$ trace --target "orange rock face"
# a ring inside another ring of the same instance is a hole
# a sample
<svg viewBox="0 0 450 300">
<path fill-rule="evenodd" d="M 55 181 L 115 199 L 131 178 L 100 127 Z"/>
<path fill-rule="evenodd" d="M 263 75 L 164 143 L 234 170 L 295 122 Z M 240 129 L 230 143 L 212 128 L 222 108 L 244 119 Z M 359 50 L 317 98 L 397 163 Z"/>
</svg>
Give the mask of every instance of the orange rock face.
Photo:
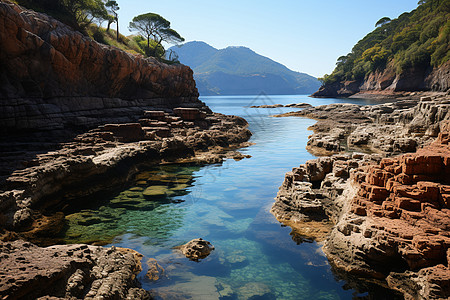
<svg viewBox="0 0 450 300">
<path fill-rule="evenodd" d="M 366 222 L 365 231 L 358 227 L 357 232 L 361 230 L 364 237 L 372 239 L 375 244 L 374 248 L 383 249 L 382 245 L 393 253 L 385 252 L 386 257 L 390 256 L 406 263 L 405 269 L 413 271 L 426 270 L 427 276 L 439 278 L 434 284 L 441 285 L 444 290 L 437 295 L 448 295 L 450 291 L 444 289 L 450 282 L 449 258 L 450 238 L 450 148 L 448 136 L 448 132 L 444 131 L 439 135 L 438 139 L 429 146 L 419 150 L 413 154 L 408 154 L 394 158 L 383 159 L 378 166 L 365 167 L 366 176 L 354 176 L 355 181 L 360 184 L 360 189 L 351 202 L 351 213 L 360 216 L 366 216 Z M 382 252 L 371 257 L 367 250 L 367 257 L 379 262 Z M 400 281 L 391 278 L 390 283 L 398 285 Z M 439 276 L 431 276 L 436 271 Z M 394 285 L 394 289 L 403 290 Z M 443 128 L 449 129 L 447 123 Z"/>
<path fill-rule="evenodd" d="M 446 254 L 450 244 L 450 149 L 446 133 L 442 133 L 437 141 L 428 147 L 420 150 L 414 154 L 409 154 L 396 158 L 382 160 L 379 166 L 368 167 L 365 181 L 361 182 L 361 188 L 352 203 L 354 213 L 360 215 L 367 215 L 372 218 L 374 222 L 384 226 L 385 230 L 402 239 L 397 241 L 399 249 L 404 255 L 404 259 L 412 269 L 419 267 L 431 266 L 437 263 L 447 263 Z"/>
<path fill-rule="evenodd" d="M 54 97 L 81 95 L 128 98 L 133 97 L 146 98 L 192 96 L 198 96 L 190 68 L 182 65 L 173 65 L 169 66 L 151 58 L 144 58 L 129 54 L 117 48 L 102 45 L 46 15 L 22 9 L 18 6 L 0 1 L 0 42 L 2 46 L 0 57 L 8 82 L 2 82 L 3 97 L 31 96 Z"/>
</svg>

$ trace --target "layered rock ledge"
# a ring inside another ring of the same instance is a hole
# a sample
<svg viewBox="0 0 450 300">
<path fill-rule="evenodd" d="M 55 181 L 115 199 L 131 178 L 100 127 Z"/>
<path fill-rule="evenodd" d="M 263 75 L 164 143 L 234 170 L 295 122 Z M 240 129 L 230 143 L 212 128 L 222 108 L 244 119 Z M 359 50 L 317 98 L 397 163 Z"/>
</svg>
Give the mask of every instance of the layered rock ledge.
<svg viewBox="0 0 450 300">
<path fill-rule="evenodd" d="M 143 110 L 160 108 L 189 107 L 203 107 L 203 103 L 199 101 L 192 70 L 188 67 L 180 64 L 168 65 L 160 62 L 153 58 L 145 58 L 131 54 L 114 47 L 102 45 L 47 15 L 24 9 L 7 1 L 1 0 L 0 5 L 0 77 L 0 133 L 9 135 L 35 131 L 67 131 L 90 128 L 107 123 L 135 122 L 142 114 Z"/>
<path fill-rule="evenodd" d="M 433 99 L 423 99 L 416 106 L 395 112 L 396 122 L 403 122 L 395 132 L 409 131 L 413 128 L 420 128 L 419 144 L 428 146 L 418 149 L 416 153 L 405 154 L 388 158 L 382 157 L 393 152 L 383 151 L 378 154 L 338 154 L 309 161 L 287 173 L 271 211 L 280 221 L 317 240 L 324 240 L 324 251 L 334 266 L 345 273 L 358 278 L 368 278 L 401 294 L 408 299 L 447 299 L 450 295 L 450 231 L 449 182 L 450 162 L 448 107 L 445 98 Z M 366 126 L 373 126 L 372 120 L 368 117 L 355 128 L 354 135 Z M 362 114 L 353 106 L 347 106 L 351 113 Z M 394 116 L 378 113 L 376 120 Z M 327 230 L 317 226 L 328 222 L 332 223 Z M 345 113 L 345 106 L 337 105 L 336 109 Z M 436 141 L 431 142 L 433 135 L 437 135 Z M 432 127 L 435 134 L 427 134 Z M 338 119 L 329 120 L 339 125 Z M 373 109 L 379 111 L 383 105 Z M 327 111 L 321 108 L 315 112 Z"/>
<path fill-rule="evenodd" d="M 55 150 L 60 147 L 58 143 L 71 141 L 77 135 L 104 124 L 113 123 L 135 123 L 144 117 L 144 112 L 148 110 L 163 110 L 169 112 L 178 107 L 197 108 L 210 113 L 209 108 L 199 100 L 192 71 L 189 67 L 179 64 L 169 65 L 162 63 L 155 59 L 136 56 L 114 47 L 102 45 L 49 16 L 25 9 L 6 0 L 0 0 L 0 103 L 0 162 L 4 164 L 0 170 L 0 177 L 9 176 L 13 170 L 24 167 L 20 164 L 38 154 Z"/>
</svg>

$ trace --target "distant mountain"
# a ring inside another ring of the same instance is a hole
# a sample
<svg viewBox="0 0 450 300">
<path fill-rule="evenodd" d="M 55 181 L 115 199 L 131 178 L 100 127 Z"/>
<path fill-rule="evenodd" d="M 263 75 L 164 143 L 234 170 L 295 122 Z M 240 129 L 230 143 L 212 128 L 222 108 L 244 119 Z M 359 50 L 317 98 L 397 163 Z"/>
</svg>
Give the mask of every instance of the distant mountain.
<svg viewBox="0 0 450 300">
<path fill-rule="evenodd" d="M 178 54 L 180 62 L 191 67 L 194 71 L 194 75 L 199 91 L 201 95 L 247 95 L 258 94 L 262 92 L 269 94 L 309 94 L 317 90 L 320 86 L 320 82 L 315 78 L 306 74 L 293 71 L 289 69 L 285 66 L 259 54 L 248 48 L 244 47 L 229 47 L 219 50 L 203 42 L 194 41 L 178 46 L 171 47 L 170 49 Z"/>
</svg>

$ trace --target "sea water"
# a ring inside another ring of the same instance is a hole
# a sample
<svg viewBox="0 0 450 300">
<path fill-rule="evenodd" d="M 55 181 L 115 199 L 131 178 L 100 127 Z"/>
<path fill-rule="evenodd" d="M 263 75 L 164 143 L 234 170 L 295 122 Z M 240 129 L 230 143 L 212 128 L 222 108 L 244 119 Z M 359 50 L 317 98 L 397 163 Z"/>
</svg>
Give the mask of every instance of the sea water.
<svg viewBox="0 0 450 300">
<path fill-rule="evenodd" d="M 269 96 L 263 94 L 255 96 L 218 96 L 201 98 L 213 111 L 240 116 L 246 119 L 253 134 L 250 141 L 254 144 L 239 151 L 252 157 L 237 161 L 230 159 L 220 164 L 208 165 L 165 165 L 151 168 L 137 175 L 129 189 L 93 202 L 90 206 L 67 216 L 68 224 L 64 237 L 67 242 L 108 243 L 115 246 L 131 248 L 143 254 L 143 270 L 138 277 L 144 288 L 152 290 L 158 299 L 346 299 L 376 297 L 380 295 L 390 299 L 390 294 L 375 288 L 354 290 L 349 282 L 340 279 L 333 271 L 321 249 L 322 245 L 306 238 L 295 236 L 289 227 L 283 227 L 269 211 L 286 172 L 314 157 L 305 148 L 310 131 L 306 129 L 316 122 L 310 119 L 297 117 L 275 118 L 272 115 L 300 109 L 288 108 L 250 108 L 255 105 L 287 104 L 304 102 L 314 105 L 337 103 L 375 104 L 380 102 L 358 99 L 316 99 L 301 95 L 285 96 Z M 202 238 L 214 245 L 215 249 L 208 258 L 198 261 L 190 261 L 174 248 L 195 238 Z M 158 281 L 151 281 L 146 275 L 148 267 L 145 263 L 148 258 L 155 258 L 163 270 Z"/>
</svg>

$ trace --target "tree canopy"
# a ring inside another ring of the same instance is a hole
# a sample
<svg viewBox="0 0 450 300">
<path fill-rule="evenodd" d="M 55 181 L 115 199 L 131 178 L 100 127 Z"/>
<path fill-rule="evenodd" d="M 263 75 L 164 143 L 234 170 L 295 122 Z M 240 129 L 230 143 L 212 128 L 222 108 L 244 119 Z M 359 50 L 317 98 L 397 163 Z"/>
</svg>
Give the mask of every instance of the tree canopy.
<svg viewBox="0 0 450 300">
<path fill-rule="evenodd" d="M 133 18 L 129 25 L 130 30 L 134 31 L 138 31 L 141 35 L 145 37 L 147 41 L 147 47 L 150 48 L 150 40 L 154 40 L 159 46 L 163 42 L 172 43 L 181 42 L 185 40 L 180 34 L 170 27 L 170 22 L 161 16 L 157 14 L 153 13 L 147 13 L 145 14 L 139 15 Z"/>
<path fill-rule="evenodd" d="M 103 19 L 107 19 L 108 14 L 104 4 L 102 0 L 57 0 L 62 2 L 62 3 L 67 9 L 75 18 L 80 28 L 84 28 L 90 24 L 96 18 Z"/>
<path fill-rule="evenodd" d="M 84 31 L 86 27 L 90 25 L 95 19 L 100 20 L 108 20 L 108 13 L 106 9 L 105 4 L 102 0 L 16 0 L 18 4 L 19 4 L 37 11 L 46 13 L 74 28 L 81 31 Z"/>
<path fill-rule="evenodd" d="M 380 21 L 379 19 L 375 25 L 375 27 L 381 26 L 385 24 L 390 22 L 391 20 L 392 19 L 388 17 L 384 17 L 380 19 Z"/>
<path fill-rule="evenodd" d="M 397 18 L 392 20 L 387 17 L 381 18 L 376 24 L 376 29 L 368 34 L 355 45 L 350 53 L 338 58 L 335 68 L 331 75 L 325 75 L 320 80 L 325 84 L 331 84 L 338 81 L 355 80 L 362 80 L 372 72 L 384 70 L 389 65 L 399 74 L 411 68 L 420 68 L 437 67 L 450 60 L 450 0 L 420 0 L 418 8 L 409 13 L 404 13 Z"/>
</svg>

